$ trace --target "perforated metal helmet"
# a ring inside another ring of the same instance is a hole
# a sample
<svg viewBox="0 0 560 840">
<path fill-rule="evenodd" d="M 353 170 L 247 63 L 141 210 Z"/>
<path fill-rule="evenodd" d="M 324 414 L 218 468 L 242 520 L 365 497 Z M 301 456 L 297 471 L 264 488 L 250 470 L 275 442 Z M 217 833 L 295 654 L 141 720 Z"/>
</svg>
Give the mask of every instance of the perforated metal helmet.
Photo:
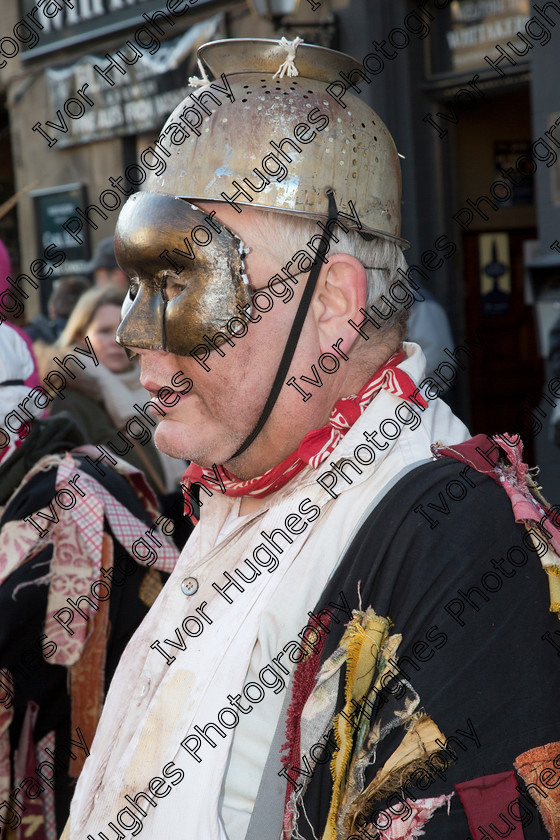
<svg viewBox="0 0 560 840">
<path fill-rule="evenodd" d="M 312 219 L 325 219 L 329 216 L 326 189 L 331 188 L 344 225 L 390 239 L 405 247 L 409 244 L 400 237 L 401 215 L 401 180 L 399 159 L 392 137 L 378 114 L 349 90 L 340 97 L 340 71 L 350 75 L 363 67 L 350 56 L 321 47 L 300 43 L 293 62 L 299 75 L 278 78 L 278 72 L 287 55 L 286 42 L 254 39 L 232 39 L 209 42 L 198 49 L 199 64 L 207 78 L 176 107 L 165 124 L 157 144 L 165 162 L 165 171 L 150 174 L 146 189 L 188 199 L 220 201 L 307 216 Z"/>
</svg>

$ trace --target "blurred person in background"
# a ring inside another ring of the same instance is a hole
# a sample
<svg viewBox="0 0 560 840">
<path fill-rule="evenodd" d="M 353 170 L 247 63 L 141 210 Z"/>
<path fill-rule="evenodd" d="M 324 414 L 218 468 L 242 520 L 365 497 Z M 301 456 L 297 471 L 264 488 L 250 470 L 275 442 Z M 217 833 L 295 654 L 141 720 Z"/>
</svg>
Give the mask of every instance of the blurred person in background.
<svg viewBox="0 0 560 840">
<path fill-rule="evenodd" d="M 440 395 L 451 408 L 455 415 L 467 423 L 456 388 L 457 380 L 452 385 L 443 377 L 437 375 L 436 370 L 441 363 L 448 363 L 449 357 L 444 351 L 453 352 L 455 344 L 448 316 L 445 310 L 426 287 L 420 284 L 417 292 L 419 299 L 414 301 L 410 311 L 407 329 L 407 340 L 420 346 L 426 359 L 426 367 L 425 376 L 433 379 L 435 373 L 435 381 L 441 389 Z"/>
<path fill-rule="evenodd" d="M 121 290 L 126 293 L 128 286 L 128 279 L 125 273 L 119 266 L 115 257 L 114 250 L 113 237 L 111 236 L 101 241 L 97 246 L 94 257 L 87 269 L 93 274 L 94 280 L 94 285 L 98 287 L 110 286 Z"/>
<path fill-rule="evenodd" d="M 52 291 L 47 304 L 48 315 L 39 314 L 24 328 L 34 342 L 39 340 L 47 344 L 54 344 L 57 340 L 66 325 L 68 319 L 81 295 L 92 286 L 85 277 L 77 275 L 69 275 L 58 279 L 54 282 Z"/>
<path fill-rule="evenodd" d="M 122 461 L 104 468 L 104 477 L 84 457 L 97 455 L 91 448 L 77 449 L 85 442 L 80 430 L 66 412 L 52 418 L 29 420 L 15 440 L 6 433 L 6 415 L 15 412 L 28 389 L 24 384 L 34 365 L 27 345 L 10 324 L 0 325 L 0 726 L 0 833 L 8 828 L 10 839 L 52 840 L 58 836 L 66 819 L 75 782 L 89 749 L 107 689 L 124 647 L 152 604 L 175 563 L 177 551 L 156 528 L 154 541 L 148 540 L 158 514 L 155 498 L 140 474 Z"/>
<path fill-rule="evenodd" d="M 32 341 L 41 377 L 44 377 L 52 366 L 52 357 L 56 350 L 53 346 L 59 337 L 67 322 L 70 315 L 81 295 L 90 288 L 90 284 L 84 276 L 66 276 L 55 281 L 48 303 L 48 316 L 40 313 L 25 327 L 25 331 Z"/>
<path fill-rule="evenodd" d="M 448 317 L 445 310 L 425 287 L 420 285 L 417 291 L 420 299 L 415 301 L 410 310 L 407 333 L 407 340 L 419 344 L 426 359 L 426 377 L 432 377 L 435 370 L 439 364 L 447 359 L 444 353 L 445 348 L 452 350 L 454 346 L 453 337 Z"/>
<path fill-rule="evenodd" d="M 75 379 L 68 378 L 66 391 L 56 398 L 51 407 L 52 415 L 65 411 L 70 412 L 88 444 L 105 446 L 112 455 L 120 457 L 144 472 L 148 481 L 156 492 L 164 510 L 177 525 L 176 539 L 186 539 L 185 524 L 181 508 L 179 486 L 186 465 L 184 461 L 172 458 L 158 451 L 152 439 L 158 414 L 145 415 L 140 410 L 150 397 L 140 383 L 138 362 L 129 359 L 124 349 L 114 340 L 119 322 L 124 293 L 110 285 L 87 291 L 78 301 L 57 343 L 58 350 L 63 353 L 65 348 L 76 345 L 86 346 L 86 335 L 99 362 L 95 368 L 79 371 Z"/>
<path fill-rule="evenodd" d="M 24 314 L 24 306 L 19 295 L 15 295 L 10 282 L 12 271 L 11 261 L 8 250 L 4 242 L 0 239 L 0 324 L 6 321 L 12 325 L 13 329 L 25 342 L 29 350 L 33 363 L 33 369 L 24 383 L 29 387 L 36 387 L 40 382 L 37 361 L 33 350 L 32 341 L 23 328 L 14 322 L 21 319 Z"/>
</svg>

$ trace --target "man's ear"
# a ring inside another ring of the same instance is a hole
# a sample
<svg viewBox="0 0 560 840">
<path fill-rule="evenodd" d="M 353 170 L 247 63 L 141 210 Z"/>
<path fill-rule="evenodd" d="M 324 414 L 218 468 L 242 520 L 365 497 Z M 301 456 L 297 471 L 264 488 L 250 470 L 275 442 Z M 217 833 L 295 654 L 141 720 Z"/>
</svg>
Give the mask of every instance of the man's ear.
<svg viewBox="0 0 560 840">
<path fill-rule="evenodd" d="M 367 296 L 367 277 L 365 268 L 358 260 L 348 254 L 336 254 L 329 257 L 320 274 L 311 306 L 315 319 L 322 353 L 332 351 L 332 346 L 338 339 L 342 339 L 338 346 L 347 354 L 360 334 L 349 323 L 350 319 L 359 324 L 364 319 L 360 309 L 365 307 Z"/>
</svg>

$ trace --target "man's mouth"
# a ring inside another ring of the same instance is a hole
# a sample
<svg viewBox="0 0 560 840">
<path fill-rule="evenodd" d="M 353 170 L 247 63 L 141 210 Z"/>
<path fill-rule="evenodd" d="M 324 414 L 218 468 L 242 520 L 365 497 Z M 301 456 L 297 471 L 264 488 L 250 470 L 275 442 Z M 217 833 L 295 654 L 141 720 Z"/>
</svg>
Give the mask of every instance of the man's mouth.
<svg viewBox="0 0 560 840">
<path fill-rule="evenodd" d="M 141 377 L 140 381 L 143 388 L 149 393 L 151 400 L 158 403 L 164 410 L 169 411 L 180 403 L 179 402 L 192 395 L 192 389 L 185 393 L 181 390 L 167 384 L 161 384 L 149 379 L 143 380 Z M 180 399 L 175 399 L 176 396 Z"/>
<path fill-rule="evenodd" d="M 171 391 L 175 392 L 175 389 L 169 387 L 169 385 L 163 384 L 159 384 L 152 380 L 144 379 L 141 375 L 140 379 L 140 383 L 145 390 L 149 393 L 151 397 L 156 397 L 162 388 L 167 388 Z"/>
</svg>

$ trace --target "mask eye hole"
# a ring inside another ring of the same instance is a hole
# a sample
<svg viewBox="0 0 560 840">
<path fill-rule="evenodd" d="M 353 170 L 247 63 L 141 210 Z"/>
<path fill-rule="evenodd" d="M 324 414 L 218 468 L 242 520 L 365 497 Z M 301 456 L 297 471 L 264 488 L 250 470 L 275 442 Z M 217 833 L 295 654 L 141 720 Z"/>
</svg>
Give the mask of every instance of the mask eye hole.
<svg viewBox="0 0 560 840">
<path fill-rule="evenodd" d="M 128 294 L 131 300 L 134 300 L 139 290 L 140 283 L 139 282 L 139 278 L 137 276 L 129 278 L 129 285 Z"/>
<path fill-rule="evenodd" d="M 177 274 L 173 272 L 166 272 L 164 276 L 160 279 L 162 293 L 165 300 L 170 301 L 172 300 L 182 293 L 186 287 L 186 282 Z"/>
</svg>

